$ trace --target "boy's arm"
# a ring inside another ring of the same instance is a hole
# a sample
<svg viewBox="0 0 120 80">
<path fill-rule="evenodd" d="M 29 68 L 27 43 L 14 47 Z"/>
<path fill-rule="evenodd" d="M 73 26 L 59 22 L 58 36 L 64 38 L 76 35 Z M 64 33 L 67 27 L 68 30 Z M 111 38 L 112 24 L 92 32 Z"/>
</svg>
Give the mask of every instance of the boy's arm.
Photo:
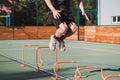
<svg viewBox="0 0 120 80">
<path fill-rule="evenodd" d="M 85 16 L 86 20 L 87 18 L 88 24 L 92 24 L 91 23 L 86 13 L 85 14 L 84 6 L 82 0 L 78 0 L 79 4 L 79 7 L 82 12 L 82 15 Z"/>
<path fill-rule="evenodd" d="M 86 15 L 85 14 L 84 6 L 82 0 L 79 0 L 79 7 L 82 12 L 82 15 Z"/>
<path fill-rule="evenodd" d="M 53 5 L 51 1 L 52 0 L 45 0 L 46 3 L 50 10 L 52 11 L 54 18 L 56 18 L 56 19 L 60 17 L 59 11 L 60 13 L 61 11 L 60 10 L 56 10 Z"/>
</svg>

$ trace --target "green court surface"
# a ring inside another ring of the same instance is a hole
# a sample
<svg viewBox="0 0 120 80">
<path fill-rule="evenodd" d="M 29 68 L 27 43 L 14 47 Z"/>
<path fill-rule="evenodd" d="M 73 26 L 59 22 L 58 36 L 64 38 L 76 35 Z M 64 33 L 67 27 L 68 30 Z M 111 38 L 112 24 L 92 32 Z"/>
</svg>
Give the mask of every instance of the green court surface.
<svg viewBox="0 0 120 80">
<path fill-rule="evenodd" d="M 26 67 L 21 67 L 20 65 L 22 61 L 21 62 L 22 49 L 23 45 L 28 44 L 38 44 L 42 46 L 48 46 L 49 42 L 49 40 L 0 40 L 0 80 L 51 80 L 50 76 L 55 76 L 53 70 L 54 64 L 56 60 L 56 56 L 55 52 L 52 51 L 47 48 L 42 49 L 42 56 L 44 64 L 44 66 L 40 67 L 41 71 L 36 73 L 36 72 L 33 71 L 36 69 L 36 48 L 38 47 L 33 46 L 29 46 L 25 48 L 25 59 Z M 79 66 L 79 67 L 90 66 L 92 65 L 97 66 L 101 66 L 103 69 L 105 76 L 110 75 L 116 74 L 120 74 L 120 45 L 118 44 L 100 43 L 91 42 L 77 41 L 72 41 L 66 40 L 66 50 L 65 52 L 61 52 L 60 53 L 59 48 L 57 43 L 58 53 L 58 61 L 61 62 L 67 62 L 65 61 L 74 62 L 74 61 L 78 62 Z M 60 71 L 58 71 L 59 79 L 62 80 L 74 80 L 74 76 L 75 72 L 76 69 L 75 64 L 71 63 L 72 64 L 60 64 Z M 102 80 L 100 72 L 100 70 L 96 69 L 89 69 L 85 70 L 81 70 L 82 76 L 83 77 L 78 80 Z M 120 80 L 120 76 L 119 78 L 115 78 L 107 79 L 108 80 Z"/>
</svg>

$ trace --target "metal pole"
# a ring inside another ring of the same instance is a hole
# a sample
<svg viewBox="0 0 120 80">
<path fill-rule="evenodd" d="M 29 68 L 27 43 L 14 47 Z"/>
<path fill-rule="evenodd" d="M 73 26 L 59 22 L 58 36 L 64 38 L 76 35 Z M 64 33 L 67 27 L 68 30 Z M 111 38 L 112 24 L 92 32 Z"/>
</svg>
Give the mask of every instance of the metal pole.
<svg viewBox="0 0 120 80">
<path fill-rule="evenodd" d="M 96 2 L 97 6 L 96 11 L 97 16 L 96 17 L 96 23 L 98 26 L 98 0 Z"/>
<path fill-rule="evenodd" d="M 80 40 L 80 10 L 78 6 L 78 12 L 77 10 L 78 14 L 77 12 L 78 18 L 78 40 Z"/>
<path fill-rule="evenodd" d="M 13 41 L 14 39 L 14 15 L 15 9 L 14 4 L 14 0 L 12 0 L 12 20 L 11 18 L 12 22 L 11 26 L 12 24 L 13 36 Z"/>
<path fill-rule="evenodd" d="M 36 26 L 38 26 L 38 0 L 36 0 Z"/>
</svg>

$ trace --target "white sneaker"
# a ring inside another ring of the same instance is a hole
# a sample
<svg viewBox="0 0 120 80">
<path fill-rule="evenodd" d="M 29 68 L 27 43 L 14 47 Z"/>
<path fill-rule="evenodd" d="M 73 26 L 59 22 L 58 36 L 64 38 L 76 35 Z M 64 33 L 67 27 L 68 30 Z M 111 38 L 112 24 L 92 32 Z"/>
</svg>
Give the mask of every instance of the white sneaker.
<svg viewBox="0 0 120 80">
<path fill-rule="evenodd" d="M 55 51 L 56 47 L 57 40 L 54 38 L 54 35 L 51 35 L 50 40 L 49 46 L 50 50 Z"/>
<path fill-rule="evenodd" d="M 63 41 L 59 41 L 59 47 L 61 52 L 62 50 L 62 52 L 66 50 L 65 46 L 65 42 Z"/>
</svg>

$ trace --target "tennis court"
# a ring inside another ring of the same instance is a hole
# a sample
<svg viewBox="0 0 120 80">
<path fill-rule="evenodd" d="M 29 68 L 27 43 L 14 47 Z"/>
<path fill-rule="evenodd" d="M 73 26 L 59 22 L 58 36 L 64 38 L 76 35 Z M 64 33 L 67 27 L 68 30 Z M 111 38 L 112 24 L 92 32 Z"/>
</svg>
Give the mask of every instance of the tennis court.
<svg viewBox="0 0 120 80">
<path fill-rule="evenodd" d="M 120 61 L 119 63 L 120 57 L 120 46 L 119 44 L 101 43 L 92 42 L 78 41 L 74 41 L 66 40 L 66 46 L 67 50 L 64 52 L 60 52 L 59 49 L 58 50 L 58 59 L 57 57 L 58 63 L 56 63 L 56 52 L 49 50 L 49 48 L 44 48 L 42 49 L 42 58 L 44 65 L 45 66 L 39 66 L 40 71 L 39 72 L 35 72 L 33 71 L 37 69 L 36 64 L 36 50 L 38 46 L 26 46 L 24 49 L 24 57 L 25 65 L 27 66 L 23 67 L 21 66 L 22 60 L 22 49 L 24 45 L 32 44 L 36 44 L 42 46 L 48 46 L 49 42 L 49 40 L 1 40 L 0 43 L 0 80 L 51 80 L 51 76 L 54 77 L 56 77 L 55 72 L 54 74 L 53 67 L 57 74 L 59 80 L 75 80 L 74 77 L 76 69 L 76 64 L 78 64 L 78 67 L 82 69 L 83 68 L 87 68 L 89 69 L 81 70 L 80 71 L 81 75 L 82 73 L 82 77 L 77 80 L 103 80 L 101 76 L 101 71 L 96 67 L 93 66 L 97 66 L 101 67 L 104 73 L 104 76 L 117 74 L 119 76 L 120 74 Z M 106 80 L 120 80 L 120 76 L 116 78 L 109 78 Z M 60 69 L 59 71 L 55 70 L 60 67 Z M 40 63 L 40 60 L 38 59 L 38 63 Z M 39 54 L 38 55 L 39 58 L 41 55 Z M 55 63 L 57 66 L 57 68 L 55 67 Z M 57 44 L 57 48 L 60 48 L 58 46 Z"/>
</svg>

